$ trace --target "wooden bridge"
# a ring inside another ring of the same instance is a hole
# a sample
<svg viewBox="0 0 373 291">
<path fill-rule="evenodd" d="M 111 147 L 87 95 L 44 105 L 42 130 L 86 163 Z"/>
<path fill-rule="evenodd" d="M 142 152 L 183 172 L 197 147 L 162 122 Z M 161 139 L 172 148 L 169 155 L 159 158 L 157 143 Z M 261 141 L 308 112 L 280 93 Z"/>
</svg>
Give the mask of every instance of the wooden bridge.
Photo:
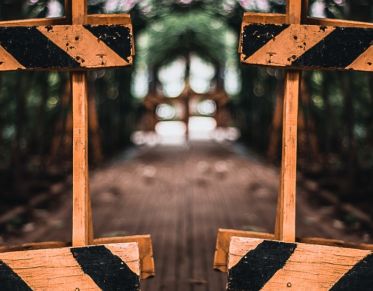
<svg viewBox="0 0 373 291">
<path fill-rule="evenodd" d="M 193 143 L 188 146 L 159 146 L 155 148 L 137 149 L 124 157 L 119 157 L 91 174 L 91 186 L 95 232 L 97 237 L 103 237 L 150 233 L 152 235 L 156 265 L 156 277 L 142 282 L 142 290 L 205 290 L 216 291 L 225 289 L 226 275 L 212 269 L 217 230 L 222 227 L 246 230 L 272 232 L 274 227 L 279 170 L 252 154 L 242 154 L 235 145 L 231 147 L 211 142 Z M 334 207 L 320 207 L 312 194 L 304 188 L 301 181 L 299 186 L 297 234 L 303 237 L 308 236 L 359 241 L 363 240 L 350 230 L 343 228 Z M 35 210 L 29 226 L 34 231 L 25 231 L 19 236 L 5 237 L 8 243 L 20 243 L 40 241 L 69 241 L 71 232 L 71 193 L 66 192 L 54 203 L 55 207 L 42 215 L 42 210 Z"/>
</svg>

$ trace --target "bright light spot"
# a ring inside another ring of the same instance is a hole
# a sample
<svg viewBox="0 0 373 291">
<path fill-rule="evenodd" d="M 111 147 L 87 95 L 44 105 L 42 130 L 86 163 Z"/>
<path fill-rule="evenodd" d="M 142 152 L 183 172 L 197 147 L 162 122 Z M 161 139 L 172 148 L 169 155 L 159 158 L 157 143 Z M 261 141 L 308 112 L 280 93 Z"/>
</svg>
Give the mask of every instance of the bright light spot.
<svg viewBox="0 0 373 291">
<path fill-rule="evenodd" d="M 46 17 L 51 18 L 55 17 L 59 17 L 63 15 L 63 11 L 62 6 L 57 0 L 50 0 L 47 5 L 47 9 L 48 11 Z"/>
<path fill-rule="evenodd" d="M 238 68 L 228 67 L 225 71 L 224 86 L 227 93 L 231 95 L 234 95 L 239 93 L 241 89 L 241 85 L 239 75 Z"/>
<path fill-rule="evenodd" d="M 208 80 L 201 78 L 192 76 L 190 80 L 190 85 L 194 92 L 202 94 L 208 92 L 210 88 L 210 80 Z"/>
<path fill-rule="evenodd" d="M 189 136 L 190 140 L 210 140 L 213 132 L 216 127 L 216 122 L 214 118 L 208 117 L 190 117 L 189 122 Z"/>
<path fill-rule="evenodd" d="M 320 0 L 316 0 L 311 6 L 311 8 L 310 12 L 311 16 L 316 17 L 324 18 L 326 17 L 325 13 L 325 9 L 326 7 L 324 1 Z"/>
<path fill-rule="evenodd" d="M 173 119 L 176 115 L 176 109 L 172 106 L 168 104 L 159 104 L 156 109 L 156 113 L 158 117 L 165 120 L 169 119 Z"/>
<path fill-rule="evenodd" d="M 215 70 L 213 65 L 210 63 L 206 62 L 197 56 L 192 55 L 191 59 L 190 78 L 191 89 L 192 88 L 195 92 L 200 93 L 205 93 L 209 91 L 211 83 L 211 81 L 215 74 Z"/>
<path fill-rule="evenodd" d="M 134 75 L 133 80 L 132 92 L 135 97 L 141 99 L 145 97 L 147 95 L 148 91 L 148 81 L 149 75 L 148 77 L 148 72 L 149 71 L 144 68 L 142 69 L 137 69 Z"/>
<path fill-rule="evenodd" d="M 157 123 L 155 130 L 158 135 L 160 139 L 160 143 L 162 144 L 173 145 L 180 145 L 185 143 L 185 136 L 186 128 L 184 123 L 180 121 L 163 121 Z"/>
<path fill-rule="evenodd" d="M 204 100 L 198 104 L 197 109 L 198 113 L 202 114 L 203 115 L 212 115 L 216 110 L 216 103 L 212 100 Z"/>
<path fill-rule="evenodd" d="M 178 59 L 166 66 L 162 67 L 159 71 L 158 76 L 163 86 L 163 90 L 166 97 L 176 97 L 180 95 L 183 90 L 185 86 L 184 81 L 185 61 L 182 59 Z"/>
<path fill-rule="evenodd" d="M 185 86 L 184 82 L 183 81 L 181 82 L 172 82 L 163 84 L 163 92 L 166 97 L 174 98 L 179 96 L 182 92 Z"/>
</svg>

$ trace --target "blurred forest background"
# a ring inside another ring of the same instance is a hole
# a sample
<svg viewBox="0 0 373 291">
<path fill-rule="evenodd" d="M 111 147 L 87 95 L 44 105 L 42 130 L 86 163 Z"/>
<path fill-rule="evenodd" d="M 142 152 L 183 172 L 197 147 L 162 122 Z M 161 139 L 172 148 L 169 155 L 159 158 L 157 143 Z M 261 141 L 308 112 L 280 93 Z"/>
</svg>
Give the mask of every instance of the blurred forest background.
<svg viewBox="0 0 373 291">
<path fill-rule="evenodd" d="M 233 122 L 241 131 L 241 141 L 275 163 L 279 163 L 281 152 L 281 106 L 283 73 L 279 70 L 241 66 L 238 61 L 237 47 L 243 11 L 285 12 L 285 0 L 89 0 L 89 13 L 131 13 L 136 39 L 136 64 L 130 68 L 89 72 L 90 152 L 91 165 L 96 166 L 131 145 L 130 135 L 137 127 L 140 116 L 144 111 L 143 98 L 152 90 L 160 90 L 163 81 L 158 73 L 166 66 L 191 54 L 214 68 L 211 86 L 224 86 L 230 95 L 230 108 L 234 117 Z M 352 202 L 369 211 L 369 204 L 373 199 L 373 75 L 368 73 L 346 72 L 323 72 L 316 71 L 304 73 L 299 120 L 299 166 L 302 174 L 317 180 L 322 187 L 338 194 L 342 200 Z M 1 196 L 0 211 L 27 202 L 35 194 L 46 190 L 53 181 L 63 180 L 71 173 L 72 135 L 71 104 L 68 73 L 46 72 L 0 73 L 0 182 Z M 310 0 L 310 16 L 338 18 L 371 22 L 373 18 L 373 2 L 369 0 Z M 57 17 L 65 14 L 63 0 L 0 0 L 0 20 L 7 20 L 46 17 Z"/>
</svg>

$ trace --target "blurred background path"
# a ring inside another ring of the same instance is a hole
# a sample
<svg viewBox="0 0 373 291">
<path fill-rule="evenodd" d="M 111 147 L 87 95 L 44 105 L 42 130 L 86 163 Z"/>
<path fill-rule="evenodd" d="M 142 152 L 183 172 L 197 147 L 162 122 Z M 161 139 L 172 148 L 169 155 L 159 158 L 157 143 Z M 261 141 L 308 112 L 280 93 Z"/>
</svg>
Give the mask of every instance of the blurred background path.
<svg viewBox="0 0 373 291">
<path fill-rule="evenodd" d="M 143 282 L 143 290 L 224 290 L 226 276 L 211 269 L 218 227 L 273 232 L 278 180 L 278 169 L 250 153 L 244 153 L 238 145 L 229 146 L 211 141 L 204 142 L 192 142 L 187 145 L 146 147 L 129 151 L 92 173 L 91 186 L 95 233 L 95 237 L 151 233 L 153 239 L 156 265 L 156 277 Z M 15 232 L 6 237 L 8 243 L 14 243 L 55 240 L 70 241 L 71 194 L 67 192 L 55 199 L 47 208 L 33 210 L 29 221 L 20 232 Z M 320 206 L 316 197 L 299 186 L 298 195 L 298 236 L 317 236 L 327 238 L 343 239 L 347 241 L 360 241 L 364 239 L 345 227 L 342 221 L 338 220 L 338 214 L 333 206 Z"/>
</svg>

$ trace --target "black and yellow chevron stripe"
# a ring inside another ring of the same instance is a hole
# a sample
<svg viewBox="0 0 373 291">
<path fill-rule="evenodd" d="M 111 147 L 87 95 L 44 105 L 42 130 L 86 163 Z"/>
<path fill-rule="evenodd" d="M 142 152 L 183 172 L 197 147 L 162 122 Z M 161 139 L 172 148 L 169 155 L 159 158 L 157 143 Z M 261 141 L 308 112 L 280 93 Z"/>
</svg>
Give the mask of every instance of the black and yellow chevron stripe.
<svg viewBox="0 0 373 291">
<path fill-rule="evenodd" d="M 373 29 L 364 28 L 338 27 L 310 25 L 291 25 L 285 24 L 281 25 L 271 24 L 248 24 L 243 26 L 243 30 L 241 34 L 241 61 L 248 64 L 293 68 L 298 69 L 317 69 L 340 70 L 373 71 Z"/>
<path fill-rule="evenodd" d="M 10 27 L 0 27 L 0 71 L 25 70 L 70 70 L 89 69 L 127 66 L 132 63 L 133 46 L 131 26 L 117 25 L 56 25 L 56 26 Z"/>
<path fill-rule="evenodd" d="M 0 290 L 6 291 L 55 290 L 120 290 L 133 291 L 140 290 L 140 283 L 138 253 L 138 248 L 136 243 L 129 243 L 125 244 L 114 244 L 84 247 L 40 250 L 6 253 L 0 254 Z"/>
<path fill-rule="evenodd" d="M 371 251 L 365 250 L 296 243 L 287 243 L 275 241 L 237 237 L 233 237 L 230 244 L 228 270 L 228 291 L 282 290 L 333 291 L 365 291 L 372 290 L 373 282 L 373 255 Z"/>
</svg>

